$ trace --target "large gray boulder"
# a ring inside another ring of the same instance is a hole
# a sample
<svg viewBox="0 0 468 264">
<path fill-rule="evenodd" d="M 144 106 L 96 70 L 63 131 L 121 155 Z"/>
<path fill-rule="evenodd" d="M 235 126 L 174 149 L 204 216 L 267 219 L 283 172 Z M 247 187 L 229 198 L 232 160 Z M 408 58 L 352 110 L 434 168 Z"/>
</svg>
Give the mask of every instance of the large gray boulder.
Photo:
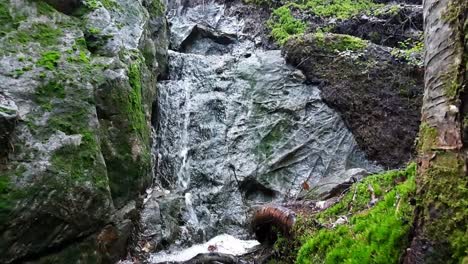
<svg viewBox="0 0 468 264">
<path fill-rule="evenodd" d="M 125 253 L 125 246 L 135 218 L 135 201 L 150 182 L 152 164 L 150 151 L 151 115 L 157 77 L 165 66 L 167 44 L 164 6 L 158 1 L 140 1 L 122 0 L 85 2 L 83 11 L 72 18 L 62 6 L 73 5 L 79 1 L 46 1 L 53 6 L 41 1 L 11 0 L 0 4 L 6 15 L 1 14 L 2 32 L 0 36 L 0 150 L 0 243 L 0 263 L 22 262 L 87 263 L 114 262 Z"/>
</svg>

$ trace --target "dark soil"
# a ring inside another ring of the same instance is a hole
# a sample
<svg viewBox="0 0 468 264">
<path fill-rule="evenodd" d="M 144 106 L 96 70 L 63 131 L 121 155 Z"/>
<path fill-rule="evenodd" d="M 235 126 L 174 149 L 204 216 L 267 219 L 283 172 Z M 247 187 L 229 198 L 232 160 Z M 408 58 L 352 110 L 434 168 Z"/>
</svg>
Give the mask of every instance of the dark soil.
<svg viewBox="0 0 468 264">
<path fill-rule="evenodd" d="M 322 92 L 323 99 L 332 107 L 339 111 L 347 125 L 352 130 L 359 145 L 369 158 L 389 168 L 403 167 L 410 159 L 414 150 L 414 142 L 419 128 L 421 107 L 423 91 L 423 70 L 415 66 L 411 66 L 393 59 L 388 49 L 372 44 L 358 56 L 340 55 L 336 52 L 322 48 L 315 41 L 313 35 L 308 35 L 303 38 L 289 41 L 284 47 L 283 52 L 288 62 L 302 70 L 310 82 L 319 86 Z"/>
</svg>

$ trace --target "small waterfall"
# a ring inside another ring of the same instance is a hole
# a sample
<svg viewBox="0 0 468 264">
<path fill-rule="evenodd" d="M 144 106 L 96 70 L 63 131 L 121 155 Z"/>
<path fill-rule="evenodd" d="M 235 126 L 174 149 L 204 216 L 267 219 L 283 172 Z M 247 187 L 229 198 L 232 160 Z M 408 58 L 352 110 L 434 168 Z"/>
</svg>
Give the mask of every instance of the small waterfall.
<svg viewBox="0 0 468 264">
<path fill-rule="evenodd" d="M 242 35 L 243 22 L 237 18 L 225 15 L 226 6 L 206 0 L 203 6 L 173 6 L 169 13 L 171 28 L 170 72 L 168 80 L 160 83 L 159 92 L 159 129 L 155 149 L 157 160 L 155 176 L 161 187 L 153 189 L 142 213 L 143 239 L 159 248 L 176 250 L 198 243 L 202 243 L 220 234 L 228 234 L 241 239 L 251 238 L 246 229 L 250 208 L 259 204 L 297 197 L 303 193 L 301 186 L 305 181 L 311 186 L 331 186 L 347 175 L 348 169 L 359 168 L 374 171 L 380 169 L 365 159 L 364 155 L 358 148 L 353 136 L 337 113 L 323 102 L 318 87 L 306 84 L 302 74 L 286 64 L 279 50 L 266 51 L 256 47 L 254 41 L 248 36 Z"/>
</svg>

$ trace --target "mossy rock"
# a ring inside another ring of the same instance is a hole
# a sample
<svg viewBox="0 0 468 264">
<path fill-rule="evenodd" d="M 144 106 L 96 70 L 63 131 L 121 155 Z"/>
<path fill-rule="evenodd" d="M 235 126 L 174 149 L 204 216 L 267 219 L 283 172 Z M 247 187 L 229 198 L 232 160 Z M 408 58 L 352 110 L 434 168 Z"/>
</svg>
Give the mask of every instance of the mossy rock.
<svg viewBox="0 0 468 264">
<path fill-rule="evenodd" d="M 301 215 L 295 225 L 294 230 L 295 238 L 293 242 L 282 239 L 278 240 L 275 247 L 285 254 L 280 260 L 286 263 L 294 262 L 299 264 L 320 263 L 398 263 L 401 256 L 408 245 L 408 237 L 413 218 L 414 205 L 412 201 L 416 188 L 415 178 L 416 174 L 416 166 L 413 162 L 404 170 L 387 172 L 377 175 L 369 176 L 361 182 L 350 187 L 348 193 L 335 205 L 322 212 L 311 215 Z M 368 186 L 372 186 L 373 193 L 378 202 L 372 201 L 372 194 Z M 339 225 L 337 219 L 342 219 Z"/>
</svg>

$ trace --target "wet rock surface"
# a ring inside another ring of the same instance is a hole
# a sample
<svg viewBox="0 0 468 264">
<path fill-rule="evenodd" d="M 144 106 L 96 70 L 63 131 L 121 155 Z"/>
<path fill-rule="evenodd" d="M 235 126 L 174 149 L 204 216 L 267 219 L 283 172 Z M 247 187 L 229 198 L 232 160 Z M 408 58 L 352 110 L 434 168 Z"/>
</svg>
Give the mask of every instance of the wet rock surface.
<svg viewBox="0 0 468 264">
<path fill-rule="evenodd" d="M 369 158 L 389 168 L 401 166 L 410 159 L 419 125 L 423 85 L 423 70 L 419 67 L 395 60 L 388 48 L 370 44 L 361 50 L 340 52 L 324 46 L 320 36 L 311 34 L 288 42 L 284 47 L 283 51 L 287 61 L 304 71 L 309 81 L 318 84 L 321 91 L 321 95 L 328 105 L 339 111 L 346 123 L 353 132 L 359 145 L 365 152 Z M 341 40 L 342 36 L 330 34 L 325 36 L 325 42 L 330 43 Z"/>
<path fill-rule="evenodd" d="M 287 65 L 279 50 L 266 51 L 257 47 L 254 39 L 243 34 L 244 23 L 235 16 L 231 16 L 227 5 L 210 2 L 203 5 L 193 5 L 181 6 L 169 11 L 170 17 L 172 46 L 179 49 L 169 52 L 169 79 L 160 83 L 158 98 L 157 137 L 155 148 L 156 166 L 156 187 L 150 190 L 142 213 L 142 232 L 138 251 L 145 252 L 168 248 L 175 250 L 205 241 L 219 234 L 226 233 L 244 239 L 249 237 L 247 229 L 251 205 L 291 198 L 299 194 L 302 183 L 306 182 L 311 186 L 317 186 L 331 177 L 337 180 L 324 189 L 329 190 L 342 179 L 347 181 L 349 176 L 346 171 L 353 168 L 363 168 L 371 172 L 380 170 L 380 167 L 368 162 L 340 116 L 323 102 L 318 87 L 305 83 L 305 76 L 299 71 Z M 219 41 L 224 38 L 230 41 Z"/>
</svg>

